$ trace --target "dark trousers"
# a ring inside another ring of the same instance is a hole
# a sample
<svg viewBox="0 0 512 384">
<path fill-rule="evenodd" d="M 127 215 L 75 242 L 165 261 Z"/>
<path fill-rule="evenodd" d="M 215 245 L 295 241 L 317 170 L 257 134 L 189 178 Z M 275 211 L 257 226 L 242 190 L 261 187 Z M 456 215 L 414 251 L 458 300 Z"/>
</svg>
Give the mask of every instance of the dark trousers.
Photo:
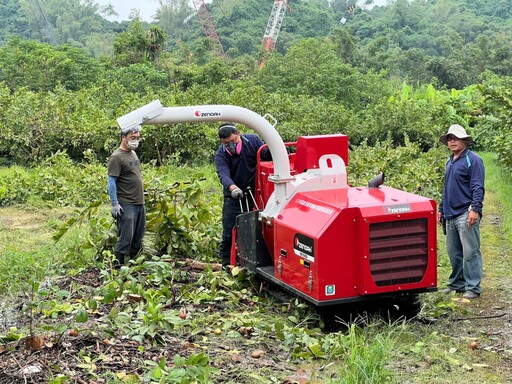
<svg viewBox="0 0 512 384">
<path fill-rule="evenodd" d="M 133 258 L 138 254 L 142 247 L 142 243 L 145 231 L 146 223 L 146 214 L 144 205 L 133 205 L 121 204 L 123 211 L 122 215 L 117 221 L 117 226 L 119 238 L 115 246 L 115 255 L 117 260 L 120 264 L 124 264 L 127 258 Z"/>
<path fill-rule="evenodd" d="M 222 217 L 222 224 L 223 228 L 222 237 L 219 250 L 219 255 L 223 266 L 226 266 L 230 264 L 230 260 L 232 241 L 232 230 L 235 224 L 236 217 L 242 213 L 253 209 L 254 203 L 248 199 L 236 200 L 229 197 L 224 197 Z M 240 205 L 242 202 L 242 209 Z M 248 203 L 249 207 L 246 207 Z"/>
</svg>

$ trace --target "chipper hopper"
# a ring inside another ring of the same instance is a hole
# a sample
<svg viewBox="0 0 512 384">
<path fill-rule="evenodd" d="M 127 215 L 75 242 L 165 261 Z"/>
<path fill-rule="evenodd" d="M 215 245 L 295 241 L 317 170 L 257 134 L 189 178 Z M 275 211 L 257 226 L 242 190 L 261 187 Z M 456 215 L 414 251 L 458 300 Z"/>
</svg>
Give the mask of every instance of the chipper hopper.
<svg viewBox="0 0 512 384">
<path fill-rule="evenodd" d="M 299 137 L 296 142 L 285 144 L 273 125 L 263 117 L 245 108 L 226 105 L 213 105 L 163 108 L 159 101 L 155 101 L 117 120 L 121 128 L 136 124 L 160 124 L 217 121 L 234 121 L 253 129 L 263 138 L 272 155 L 272 161 L 258 161 L 254 197 L 257 209 L 238 216 L 234 232 L 231 263 L 245 267 L 268 282 L 298 296 L 317 307 L 328 307 L 346 304 L 395 302 L 411 314 L 419 310 L 417 298 L 419 293 L 437 290 L 437 256 L 436 201 L 383 185 L 385 175 L 380 175 L 369 181 L 367 186 L 352 186 L 347 183 L 348 137 L 342 134 Z M 294 153 L 288 153 L 287 146 L 295 147 Z"/>
</svg>

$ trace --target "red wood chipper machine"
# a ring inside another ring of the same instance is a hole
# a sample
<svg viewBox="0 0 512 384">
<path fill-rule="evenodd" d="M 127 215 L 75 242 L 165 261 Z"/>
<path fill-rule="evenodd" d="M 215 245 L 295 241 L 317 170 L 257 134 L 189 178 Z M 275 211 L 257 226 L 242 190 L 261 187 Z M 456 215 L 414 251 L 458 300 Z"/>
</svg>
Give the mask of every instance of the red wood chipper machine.
<svg viewBox="0 0 512 384">
<path fill-rule="evenodd" d="M 332 307 L 344 304 L 357 305 L 361 303 L 390 304 L 401 307 L 407 315 L 414 315 L 419 309 L 418 294 L 437 290 L 437 247 L 436 204 L 434 200 L 382 185 L 384 178 L 382 174 L 369 181 L 367 186 L 352 186 L 347 183 L 348 137 L 340 134 L 299 137 L 296 142 L 285 144 L 273 125 L 264 117 L 245 108 L 227 105 L 212 105 L 163 108 L 157 100 L 118 119 L 121 129 L 134 124 L 160 124 L 223 121 L 237 122 L 255 130 L 267 144 L 272 156 L 272 161 L 258 161 L 254 196 L 258 209 L 239 215 L 235 226 L 231 262 L 244 267 L 270 283 L 298 296 L 317 307 Z M 288 153 L 286 146 L 296 147 L 294 153 Z"/>
</svg>

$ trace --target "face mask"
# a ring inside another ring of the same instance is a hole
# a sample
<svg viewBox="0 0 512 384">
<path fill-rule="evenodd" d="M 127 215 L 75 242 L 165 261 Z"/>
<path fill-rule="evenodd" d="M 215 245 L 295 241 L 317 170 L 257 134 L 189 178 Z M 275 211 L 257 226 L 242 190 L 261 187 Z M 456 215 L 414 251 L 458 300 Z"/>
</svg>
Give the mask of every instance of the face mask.
<svg viewBox="0 0 512 384">
<path fill-rule="evenodd" d="M 232 155 L 236 155 L 237 153 L 237 143 L 235 142 L 231 142 L 226 145 L 226 146 L 227 151 Z"/>
<path fill-rule="evenodd" d="M 127 143 L 127 147 L 131 150 L 135 150 L 139 145 L 139 140 L 129 140 Z"/>
<path fill-rule="evenodd" d="M 241 141 L 239 142 L 231 142 L 229 143 L 224 146 L 226 151 L 231 155 L 240 155 L 242 148 L 242 143 Z"/>
</svg>

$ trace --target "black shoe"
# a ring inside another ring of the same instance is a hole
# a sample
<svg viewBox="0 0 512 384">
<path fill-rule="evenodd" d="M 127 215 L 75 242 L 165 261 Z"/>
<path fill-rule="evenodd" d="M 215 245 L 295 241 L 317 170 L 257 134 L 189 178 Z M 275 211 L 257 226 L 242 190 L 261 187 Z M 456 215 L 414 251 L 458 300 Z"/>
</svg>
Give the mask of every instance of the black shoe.
<svg viewBox="0 0 512 384">
<path fill-rule="evenodd" d="M 167 244 L 165 245 L 156 252 L 156 256 L 160 257 L 166 254 L 167 254 L 168 249 L 168 245 Z"/>
<path fill-rule="evenodd" d="M 125 264 L 125 256 L 123 255 L 116 255 L 116 258 L 113 263 L 113 267 L 116 269 L 121 269 L 119 268 Z"/>
</svg>

